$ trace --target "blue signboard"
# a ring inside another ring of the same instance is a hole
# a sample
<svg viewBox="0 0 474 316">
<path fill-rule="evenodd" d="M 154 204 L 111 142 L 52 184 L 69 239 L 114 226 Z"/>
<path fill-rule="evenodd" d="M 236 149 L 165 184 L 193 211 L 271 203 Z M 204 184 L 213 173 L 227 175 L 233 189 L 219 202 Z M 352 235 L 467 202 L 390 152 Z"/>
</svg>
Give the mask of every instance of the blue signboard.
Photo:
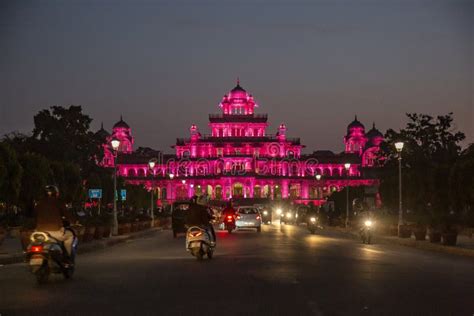
<svg viewBox="0 0 474 316">
<path fill-rule="evenodd" d="M 89 189 L 89 198 L 94 199 L 101 199 L 102 197 L 102 189 Z"/>
<path fill-rule="evenodd" d="M 120 193 L 121 195 L 121 200 L 123 201 L 127 200 L 126 199 L 127 194 L 126 189 L 121 189 Z"/>
</svg>

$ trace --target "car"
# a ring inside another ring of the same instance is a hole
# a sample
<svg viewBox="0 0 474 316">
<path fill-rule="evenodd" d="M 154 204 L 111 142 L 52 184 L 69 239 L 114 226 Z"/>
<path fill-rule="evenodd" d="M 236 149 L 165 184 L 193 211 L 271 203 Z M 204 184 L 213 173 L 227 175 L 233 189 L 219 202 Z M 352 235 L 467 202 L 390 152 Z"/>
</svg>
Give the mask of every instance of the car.
<svg viewBox="0 0 474 316">
<path fill-rule="evenodd" d="M 257 208 L 253 207 L 244 206 L 238 208 L 236 214 L 237 214 L 236 219 L 236 229 L 255 228 L 259 233 L 261 230 L 262 218 L 260 213 Z"/>
<path fill-rule="evenodd" d="M 259 210 L 262 218 L 262 223 L 267 224 L 271 224 L 272 222 L 272 212 L 271 208 L 269 208 L 265 206 L 264 206 Z"/>
<path fill-rule="evenodd" d="M 302 223 L 307 223 L 307 214 L 310 208 L 308 206 L 302 205 L 300 206 L 298 206 L 295 216 L 296 224 L 298 225 Z"/>
</svg>

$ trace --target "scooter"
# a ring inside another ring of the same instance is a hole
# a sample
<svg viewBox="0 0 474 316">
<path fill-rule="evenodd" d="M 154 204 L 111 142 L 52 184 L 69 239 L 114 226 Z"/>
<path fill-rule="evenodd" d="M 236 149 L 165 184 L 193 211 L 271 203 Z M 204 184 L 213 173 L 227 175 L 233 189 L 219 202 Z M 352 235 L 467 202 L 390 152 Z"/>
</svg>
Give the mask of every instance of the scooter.
<svg viewBox="0 0 474 316">
<path fill-rule="evenodd" d="M 234 229 L 235 230 L 236 229 L 235 218 L 233 215 L 227 215 L 224 220 L 224 226 L 225 230 L 227 230 L 230 235 Z"/>
<path fill-rule="evenodd" d="M 78 240 L 75 234 L 72 245 L 72 252 L 70 260 L 68 261 L 68 255 L 63 243 L 55 239 L 45 232 L 34 232 L 30 238 L 31 241 L 26 250 L 26 262 L 27 262 L 31 273 L 35 275 L 38 285 L 47 282 L 51 273 L 63 274 L 64 278 L 68 279 L 72 278 L 75 268 L 74 262 L 77 250 Z"/>
<path fill-rule="evenodd" d="M 361 231 L 361 238 L 363 243 L 366 244 L 371 244 L 372 240 L 372 231 L 374 223 L 370 220 L 366 220 L 364 223 L 364 225 Z"/>
<path fill-rule="evenodd" d="M 202 228 L 196 226 L 192 226 L 187 230 L 186 237 L 186 247 L 187 251 L 191 253 L 198 260 L 202 260 L 205 254 L 210 259 L 212 259 L 215 245 L 211 245 L 211 240 L 210 233 L 206 230 Z"/>
<path fill-rule="evenodd" d="M 307 227 L 311 234 L 315 234 L 316 230 L 319 228 L 318 222 L 318 218 L 313 216 L 312 218 L 311 216 L 307 224 Z"/>
</svg>

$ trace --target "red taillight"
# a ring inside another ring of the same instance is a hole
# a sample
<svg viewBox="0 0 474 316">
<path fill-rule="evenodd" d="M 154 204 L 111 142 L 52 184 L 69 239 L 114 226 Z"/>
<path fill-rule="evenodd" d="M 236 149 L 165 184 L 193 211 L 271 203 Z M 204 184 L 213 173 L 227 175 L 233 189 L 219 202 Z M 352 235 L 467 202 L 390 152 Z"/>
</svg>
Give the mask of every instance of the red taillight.
<svg viewBox="0 0 474 316">
<path fill-rule="evenodd" d="M 43 252 L 43 246 L 41 245 L 39 246 L 32 246 L 31 248 L 31 252 Z"/>
<path fill-rule="evenodd" d="M 256 219 L 259 220 L 260 220 L 260 216 L 257 216 Z"/>
<path fill-rule="evenodd" d="M 229 216 L 231 215 L 227 216 L 228 219 L 232 219 L 233 217 L 234 216 Z"/>
</svg>

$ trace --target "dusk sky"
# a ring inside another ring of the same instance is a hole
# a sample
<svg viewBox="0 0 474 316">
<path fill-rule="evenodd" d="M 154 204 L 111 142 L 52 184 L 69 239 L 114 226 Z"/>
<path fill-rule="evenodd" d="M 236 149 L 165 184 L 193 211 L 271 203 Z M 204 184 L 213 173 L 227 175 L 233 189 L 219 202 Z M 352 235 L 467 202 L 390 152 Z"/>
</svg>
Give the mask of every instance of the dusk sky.
<svg viewBox="0 0 474 316">
<path fill-rule="evenodd" d="M 188 137 L 191 123 L 197 124 L 202 133 L 207 133 L 208 113 L 219 113 L 218 104 L 224 94 L 234 87 L 238 76 L 243 87 L 253 94 L 259 106 L 258 113 L 269 113 L 269 132 L 274 133 L 281 122 L 286 122 L 289 137 L 301 137 L 307 152 L 324 149 L 343 151 L 343 134 L 356 113 L 368 130 L 374 120 L 379 130 L 402 127 L 406 123 L 405 112 L 420 112 L 434 115 L 454 112 L 457 127 L 467 134 L 467 142 L 474 142 L 473 81 L 474 1 L 354 1 L 244 1 L 230 0 L 208 1 L 1 1 L 0 9 L 0 135 L 13 131 L 30 132 L 33 126 L 33 116 L 40 110 L 53 105 L 82 105 L 85 112 L 93 118 L 93 128 L 98 129 L 102 120 L 108 131 L 121 115 L 132 128 L 136 146 L 147 146 L 169 152 L 177 137 Z"/>
</svg>

